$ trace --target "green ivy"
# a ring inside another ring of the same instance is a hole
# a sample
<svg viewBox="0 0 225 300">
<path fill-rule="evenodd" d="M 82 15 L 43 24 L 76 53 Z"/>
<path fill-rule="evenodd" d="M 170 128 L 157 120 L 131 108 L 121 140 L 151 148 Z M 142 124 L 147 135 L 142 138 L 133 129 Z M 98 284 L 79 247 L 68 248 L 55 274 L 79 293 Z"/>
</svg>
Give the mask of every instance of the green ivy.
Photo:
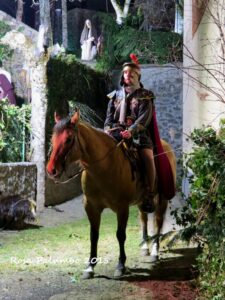
<svg viewBox="0 0 225 300">
<path fill-rule="evenodd" d="M 216 300 L 220 300 L 225 299 L 225 132 L 224 128 L 225 120 L 221 121 L 221 128 L 218 135 L 214 129 L 210 128 L 195 129 L 189 138 L 194 144 L 192 153 L 186 155 L 186 159 L 185 174 L 189 176 L 190 188 L 190 194 L 186 201 L 187 205 L 183 209 L 178 215 L 178 211 L 174 212 L 177 218 L 178 223 L 189 227 L 184 231 L 184 235 L 189 238 L 194 235 L 200 241 L 203 246 L 203 252 L 198 258 L 198 265 L 200 273 L 200 290 L 205 299 Z"/>
<path fill-rule="evenodd" d="M 24 105 L 20 107 L 9 104 L 7 99 L 2 99 L 0 102 L 0 162 L 17 162 L 21 161 L 28 160 L 29 152 L 29 141 L 30 123 L 31 109 L 30 105 Z"/>
<path fill-rule="evenodd" d="M 12 51 L 8 45 L 0 44 L 0 60 L 1 62 L 6 59 L 12 55 Z M 9 30 L 10 32 L 10 26 L 8 25 L 2 21 L 0 21 L 0 40 Z"/>
<path fill-rule="evenodd" d="M 66 117 L 69 112 L 69 106 L 73 107 L 77 104 L 81 105 L 85 104 L 88 108 L 93 110 L 101 119 L 97 118 L 99 127 L 103 125 L 103 121 L 108 102 L 106 98 L 107 90 L 107 81 L 105 75 L 101 72 L 96 71 L 79 62 L 75 55 L 70 54 L 68 55 L 63 55 L 56 57 L 50 59 L 47 66 L 48 90 L 48 102 L 47 121 L 46 132 L 47 138 L 46 149 L 48 153 L 48 142 L 52 134 L 52 129 L 54 125 L 54 112 L 57 111 L 59 115 Z"/>
</svg>

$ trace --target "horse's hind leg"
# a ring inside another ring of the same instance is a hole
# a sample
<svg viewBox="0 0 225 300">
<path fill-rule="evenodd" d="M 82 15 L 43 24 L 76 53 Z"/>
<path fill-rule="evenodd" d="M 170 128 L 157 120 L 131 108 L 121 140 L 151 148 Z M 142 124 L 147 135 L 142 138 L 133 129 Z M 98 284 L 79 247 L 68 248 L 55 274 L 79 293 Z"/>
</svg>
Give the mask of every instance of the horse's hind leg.
<svg viewBox="0 0 225 300">
<path fill-rule="evenodd" d="M 147 256 L 151 253 L 149 253 L 148 242 L 148 217 L 147 213 L 143 212 L 140 207 L 139 210 L 139 214 L 142 227 L 142 234 L 141 251 L 141 255 L 146 256 Z"/>
<path fill-rule="evenodd" d="M 157 261 L 158 260 L 159 252 L 159 241 L 160 235 L 164 220 L 164 218 L 168 203 L 168 200 L 166 199 L 161 195 L 159 195 L 156 200 L 157 204 L 155 206 L 156 208 L 154 216 L 154 227 L 156 236 L 153 242 L 150 257 L 150 261 L 153 262 Z"/>
<path fill-rule="evenodd" d="M 124 248 L 126 237 L 126 230 L 129 213 L 129 209 L 128 207 L 125 209 L 121 212 L 121 211 L 117 213 L 117 233 L 116 233 L 119 244 L 119 251 L 120 251 L 118 264 L 114 273 L 114 277 L 118 278 L 122 276 L 125 272 L 125 264 L 126 260 L 125 247 Z"/>
<path fill-rule="evenodd" d="M 93 277 L 94 275 L 94 268 L 97 263 L 97 247 L 99 236 L 99 230 L 102 210 L 97 208 L 93 206 L 88 203 L 85 207 L 86 213 L 87 213 L 90 224 L 90 234 L 91 248 L 89 262 L 87 267 L 84 271 L 82 278 L 85 279 L 89 279 Z"/>
</svg>

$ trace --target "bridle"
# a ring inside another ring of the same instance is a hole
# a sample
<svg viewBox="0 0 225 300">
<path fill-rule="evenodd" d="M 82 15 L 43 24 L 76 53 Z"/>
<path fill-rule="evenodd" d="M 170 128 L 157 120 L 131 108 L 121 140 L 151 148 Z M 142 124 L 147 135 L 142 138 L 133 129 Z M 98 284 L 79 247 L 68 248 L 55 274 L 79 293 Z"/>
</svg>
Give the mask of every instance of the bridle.
<svg viewBox="0 0 225 300">
<path fill-rule="evenodd" d="M 106 159 L 110 154 L 124 143 L 124 140 L 122 140 L 117 144 L 111 148 L 109 150 L 104 156 L 99 159 L 96 160 L 90 164 L 85 165 L 87 166 L 82 166 L 76 173 L 71 176 L 67 176 L 66 169 L 66 161 L 68 156 L 71 152 L 76 141 L 80 150 L 84 153 L 85 152 L 80 141 L 78 132 L 78 128 L 77 124 L 75 124 L 74 129 L 75 133 L 73 141 L 70 146 L 67 152 L 64 157 L 64 159 L 62 163 L 62 173 L 64 172 L 68 178 L 68 179 L 64 181 L 59 181 L 55 180 L 53 181 L 57 184 L 65 184 L 69 182 L 80 175 L 83 171 L 88 170 L 89 167 L 101 162 L 102 161 Z M 51 147 L 49 153 L 52 149 L 52 147 Z"/>
</svg>

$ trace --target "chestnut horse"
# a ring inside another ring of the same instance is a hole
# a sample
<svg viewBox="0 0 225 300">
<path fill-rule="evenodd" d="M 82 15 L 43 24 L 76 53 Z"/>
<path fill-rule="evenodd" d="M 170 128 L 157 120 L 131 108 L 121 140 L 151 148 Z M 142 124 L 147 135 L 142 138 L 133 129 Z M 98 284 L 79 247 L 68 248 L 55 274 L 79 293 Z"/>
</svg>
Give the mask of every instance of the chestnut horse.
<svg viewBox="0 0 225 300">
<path fill-rule="evenodd" d="M 140 210 L 140 206 L 142 202 L 144 191 L 143 185 L 137 173 L 134 179 L 131 170 L 131 165 L 124 152 L 116 143 L 112 138 L 102 131 L 98 130 L 79 120 L 79 112 L 75 112 L 71 119 L 68 118 L 56 121 L 52 138 L 52 152 L 47 167 L 47 174 L 54 179 L 58 179 L 71 163 L 78 161 L 83 165 L 84 169 L 81 179 L 82 188 L 84 195 L 84 205 L 90 224 L 90 235 L 91 245 L 89 263 L 87 269 L 84 271 L 83 278 L 91 278 L 94 274 L 94 270 L 97 260 L 97 243 L 98 243 L 101 214 L 104 208 L 111 208 L 117 215 L 117 230 L 116 234 L 119 244 L 119 260 L 114 274 L 115 278 L 124 275 L 126 257 L 124 245 L 126 238 L 126 229 L 128 218 L 130 205 L 138 204 L 142 223 L 144 247 L 146 252 L 147 236 L 147 214 Z M 164 214 L 167 208 L 168 200 L 163 198 L 159 191 L 158 196 L 155 197 L 155 209 L 156 237 L 151 254 L 153 260 L 158 258 L 159 242 L 159 235 L 163 224 Z M 163 147 L 168 156 L 173 171 L 174 181 L 175 183 L 176 167 L 175 157 L 171 148 L 167 143 L 163 141 Z"/>
</svg>

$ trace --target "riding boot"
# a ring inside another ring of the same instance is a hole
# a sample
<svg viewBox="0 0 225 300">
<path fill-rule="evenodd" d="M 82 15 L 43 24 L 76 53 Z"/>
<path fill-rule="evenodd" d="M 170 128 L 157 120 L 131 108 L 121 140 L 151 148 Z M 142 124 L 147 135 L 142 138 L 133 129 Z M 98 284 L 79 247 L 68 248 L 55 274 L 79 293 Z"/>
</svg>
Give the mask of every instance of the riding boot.
<svg viewBox="0 0 225 300">
<path fill-rule="evenodd" d="M 148 191 L 148 189 L 146 189 L 146 191 L 141 208 L 145 213 L 151 213 L 155 211 L 154 199 L 155 193 L 153 192 Z"/>
<path fill-rule="evenodd" d="M 154 201 L 155 191 L 154 193 L 155 185 L 156 173 L 154 159 L 153 154 L 151 149 L 142 149 L 141 152 L 141 157 L 144 164 L 145 171 L 146 187 L 145 194 L 141 208 L 144 212 L 148 213 L 152 213 L 155 209 Z"/>
</svg>

